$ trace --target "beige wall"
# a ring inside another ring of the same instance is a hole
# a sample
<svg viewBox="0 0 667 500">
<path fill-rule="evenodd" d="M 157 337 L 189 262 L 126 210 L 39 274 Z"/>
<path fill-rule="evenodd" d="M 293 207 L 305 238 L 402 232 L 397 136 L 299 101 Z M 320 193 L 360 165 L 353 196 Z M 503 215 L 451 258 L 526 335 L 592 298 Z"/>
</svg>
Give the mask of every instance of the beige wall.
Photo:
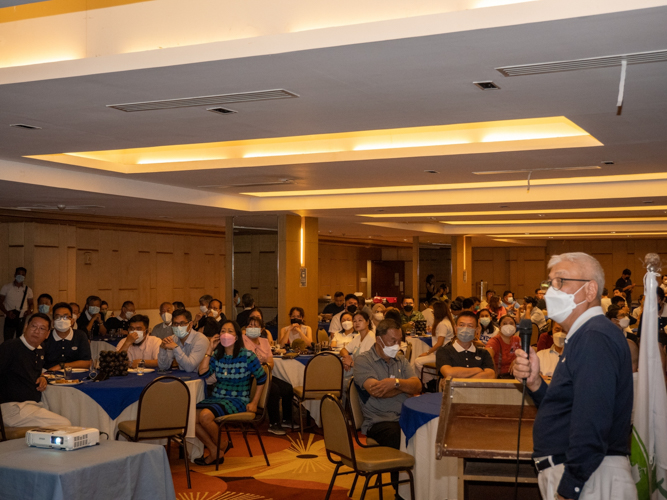
<svg viewBox="0 0 667 500">
<path fill-rule="evenodd" d="M 322 297 L 327 294 L 333 295 L 338 290 L 345 294 L 358 292 L 367 293 L 367 283 L 360 280 L 367 279 L 367 260 L 380 260 L 382 256 L 382 250 L 378 248 L 366 248 L 358 246 L 332 243 L 319 243 L 319 284 L 318 297 Z"/>
<path fill-rule="evenodd" d="M 278 306 L 278 265 L 277 256 L 278 234 L 248 235 L 234 235 L 234 288 L 238 290 L 241 296 L 245 293 L 251 293 L 255 300 L 256 304 L 262 308 L 265 315 L 265 320 L 273 319 Z M 272 311 L 270 315 L 268 309 Z"/>
</svg>

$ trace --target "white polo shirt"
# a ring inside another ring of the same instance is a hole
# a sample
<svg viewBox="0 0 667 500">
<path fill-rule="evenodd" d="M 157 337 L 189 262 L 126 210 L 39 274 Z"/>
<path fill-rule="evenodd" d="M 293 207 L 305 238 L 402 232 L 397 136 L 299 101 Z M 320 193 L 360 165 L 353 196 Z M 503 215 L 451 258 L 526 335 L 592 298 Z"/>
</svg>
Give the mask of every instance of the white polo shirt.
<svg viewBox="0 0 667 500">
<path fill-rule="evenodd" d="M 560 354 L 555 350 L 553 344 L 552 347 L 548 349 L 543 349 L 537 352 L 537 356 L 539 360 L 540 366 L 540 373 L 544 376 L 552 377 L 560 358 Z"/>
<path fill-rule="evenodd" d="M 28 307 L 28 301 L 33 298 L 33 293 L 31 289 L 24 284 L 19 287 L 15 286 L 13 281 L 3 286 L 0 290 L 0 295 L 5 295 L 4 306 L 7 311 L 18 310 L 21 305 L 26 288 L 27 288 L 27 292 L 25 296 L 25 301 L 23 302 L 23 306 L 20 310 L 20 317 L 23 317 Z"/>
</svg>

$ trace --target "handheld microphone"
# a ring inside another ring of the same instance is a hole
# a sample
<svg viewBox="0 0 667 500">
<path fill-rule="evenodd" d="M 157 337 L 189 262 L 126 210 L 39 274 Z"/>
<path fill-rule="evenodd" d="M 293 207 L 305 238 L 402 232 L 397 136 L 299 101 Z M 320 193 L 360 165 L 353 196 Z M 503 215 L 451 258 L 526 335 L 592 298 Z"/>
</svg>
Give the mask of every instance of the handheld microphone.
<svg viewBox="0 0 667 500">
<path fill-rule="evenodd" d="M 518 490 L 519 459 L 520 447 L 520 438 L 522 417 L 525 403 L 526 385 L 527 378 L 523 378 L 522 399 L 518 426 L 517 449 L 516 468 L 515 475 L 514 496 L 514 500 L 517 500 Z M 530 355 L 530 344 L 532 336 L 532 321 L 529 319 L 522 319 L 519 324 L 518 328 L 521 341 L 521 346 L 528 356 Z"/>
<path fill-rule="evenodd" d="M 532 336 L 532 321 L 529 319 L 522 319 L 520 322 L 518 327 L 522 350 L 529 354 L 530 344 Z"/>
</svg>

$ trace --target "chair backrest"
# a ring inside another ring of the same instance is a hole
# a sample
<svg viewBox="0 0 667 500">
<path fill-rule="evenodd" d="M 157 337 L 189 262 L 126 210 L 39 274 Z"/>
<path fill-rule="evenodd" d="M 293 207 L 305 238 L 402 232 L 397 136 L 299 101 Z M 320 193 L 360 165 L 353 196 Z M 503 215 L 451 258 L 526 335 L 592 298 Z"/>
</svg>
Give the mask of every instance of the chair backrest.
<svg viewBox="0 0 667 500">
<path fill-rule="evenodd" d="M 408 341 L 405 353 L 405 358 L 409 361 L 411 361 L 412 352 L 413 348 L 412 344 L 409 342 Z"/>
<path fill-rule="evenodd" d="M 540 334 L 540 330 L 538 325 L 536 323 L 532 323 L 532 332 L 530 345 L 536 345 L 539 339 Z"/>
<path fill-rule="evenodd" d="M 327 342 L 330 340 L 329 337 L 328 333 L 323 329 L 319 329 L 318 332 L 318 342 Z"/>
<path fill-rule="evenodd" d="M 1 406 L 0 408 L 0 441 L 6 441 L 7 439 L 2 413 Z"/>
<path fill-rule="evenodd" d="M 262 366 L 267 377 L 263 389 L 263 391 L 258 404 L 258 410 L 264 410 L 267 406 L 268 397 L 270 389 L 272 382 L 272 372 L 270 368 L 267 364 L 263 364 Z M 256 389 L 256 382 L 253 378 L 253 385 Z"/>
<path fill-rule="evenodd" d="M 163 376 L 156 379 L 145 387 L 140 396 L 137 417 L 137 432 L 174 430 L 175 434 L 186 429 L 188 425 L 190 402 L 190 393 L 184 381 L 172 376 Z"/>
<path fill-rule="evenodd" d="M 305 368 L 303 387 L 304 393 L 307 391 L 328 391 L 335 393 L 339 396 L 342 394 L 343 376 L 343 366 L 339 357 L 332 353 L 326 352 L 315 355 Z"/>
<path fill-rule="evenodd" d="M 345 415 L 338 398 L 330 394 L 328 394 L 322 398 L 320 405 L 320 412 L 326 452 L 332 462 L 330 453 L 351 460 L 356 470 L 356 462 L 353 443 L 349 427 Z"/>
<path fill-rule="evenodd" d="M 355 430 L 360 430 L 364 420 L 364 418 L 360 400 L 358 390 L 354 382 L 354 377 L 352 377 L 348 386 L 347 401 L 349 411 Z"/>
</svg>

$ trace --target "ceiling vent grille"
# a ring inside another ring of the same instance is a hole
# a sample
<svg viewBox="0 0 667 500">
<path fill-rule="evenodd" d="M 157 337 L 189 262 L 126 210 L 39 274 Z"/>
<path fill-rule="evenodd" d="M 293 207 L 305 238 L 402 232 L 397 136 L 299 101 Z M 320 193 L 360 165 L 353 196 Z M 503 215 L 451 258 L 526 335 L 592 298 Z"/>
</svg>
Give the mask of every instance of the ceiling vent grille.
<svg viewBox="0 0 667 500">
<path fill-rule="evenodd" d="M 127 112 L 144 111 L 189 107 L 226 104 L 290 98 L 298 98 L 299 95 L 283 89 L 268 90 L 218 95 L 194 97 L 175 99 L 119 104 L 107 105 L 107 107 Z"/>
<path fill-rule="evenodd" d="M 24 124 L 10 124 L 9 126 L 11 127 L 27 129 L 32 130 L 39 130 L 42 128 L 41 127 Z"/>
<path fill-rule="evenodd" d="M 580 59 L 551 62 L 499 67 L 494 68 L 506 77 L 531 75 L 549 73 L 620 66 L 623 60 L 626 60 L 628 65 L 667 61 L 667 50 L 660 50 L 656 51 L 642 52 Z"/>
<path fill-rule="evenodd" d="M 207 108 L 207 111 L 213 112 L 219 114 L 234 114 L 238 111 L 227 108 L 221 107 L 215 107 L 213 108 Z"/>
</svg>

